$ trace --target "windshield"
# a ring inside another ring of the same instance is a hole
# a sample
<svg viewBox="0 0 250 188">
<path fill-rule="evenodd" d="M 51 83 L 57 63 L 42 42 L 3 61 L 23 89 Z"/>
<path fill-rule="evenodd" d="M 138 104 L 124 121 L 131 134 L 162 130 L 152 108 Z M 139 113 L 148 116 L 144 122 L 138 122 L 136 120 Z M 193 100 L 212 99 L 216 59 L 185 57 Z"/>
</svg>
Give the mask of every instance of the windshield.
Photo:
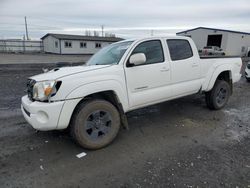
<svg viewBox="0 0 250 188">
<path fill-rule="evenodd" d="M 102 49 L 90 58 L 90 59 L 87 63 L 87 65 L 103 65 L 118 64 L 120 60 L 126 51 L 133 41 L 129 41 L 127 42 L 115 43 L 108 46 Z"/>
</svg>

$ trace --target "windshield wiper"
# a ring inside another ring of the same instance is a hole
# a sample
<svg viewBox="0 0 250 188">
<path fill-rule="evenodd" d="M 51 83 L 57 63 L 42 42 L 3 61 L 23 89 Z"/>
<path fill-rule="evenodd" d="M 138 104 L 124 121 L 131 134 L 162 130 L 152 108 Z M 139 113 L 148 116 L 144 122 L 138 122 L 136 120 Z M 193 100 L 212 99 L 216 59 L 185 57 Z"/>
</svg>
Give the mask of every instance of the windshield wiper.
<svg viewBox="0 0 250 188">
<path fill-rule="evenodd" d="M 112 65 L 116 63 L 112 63 L 100 64 L 98 63 L 93 65 Z"/>
</svg>

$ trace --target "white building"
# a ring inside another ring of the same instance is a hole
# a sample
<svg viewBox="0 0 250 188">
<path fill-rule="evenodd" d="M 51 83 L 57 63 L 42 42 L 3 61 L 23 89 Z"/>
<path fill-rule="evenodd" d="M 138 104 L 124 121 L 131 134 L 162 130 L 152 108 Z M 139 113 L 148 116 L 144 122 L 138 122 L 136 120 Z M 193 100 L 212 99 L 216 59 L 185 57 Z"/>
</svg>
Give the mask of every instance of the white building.
<svg viewBox="0 0 250 188">
<path fill-rule="evenodd" d="M 93 54 L 103 47 L 104 47 L 114 42 L 116 42 L 124 39 L 113 37 L 107 37 L 87 36 L 75 35 L 57 34 L 53 34 L 49 33 L 44 36 L 40 39 L 43 41 L 44 48 L 44 52 L 50 53 L 63 54 Z"/>
<path fill-rule="evenodd" d="M 226 55 L 238 56 L 242 56 L 249 55 L 250 43 L 250 33 L 235 31 L 219 29 L 200 27 L 192 29 L 176 33 L 178 35 L 191 37 L 194 41 L 198 49 L 202 49 L 206 46 L 217 46 L 221 48 L 225 51 Z"/>
<path fill-rule="evenodd" d="M 14 53 L 19 52 L 23 53 L 38 52 L 42 52 L 43 50 L 43 46 L 42 41 L 33 40 L 29 40 L 13 39 L 4 39 L 0 40 L 0 52 Z"/>
</svg>

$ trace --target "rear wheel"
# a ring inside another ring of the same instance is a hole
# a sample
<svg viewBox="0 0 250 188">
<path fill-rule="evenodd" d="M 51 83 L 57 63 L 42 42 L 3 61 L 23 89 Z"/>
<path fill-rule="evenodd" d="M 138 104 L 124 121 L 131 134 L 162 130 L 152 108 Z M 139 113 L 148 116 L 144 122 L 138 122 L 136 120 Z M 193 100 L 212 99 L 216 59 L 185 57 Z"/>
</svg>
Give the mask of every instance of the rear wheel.
<svg viewBox="0 0 250 188">
<path fill-rule="evenodd" d="M 206 93 L 205 95 L 206 103 L 208 107 L 208 108 L 216 110 L 223 108 L 226 104 L 227 103 L 231 93 L 230 88 L 230 87 L 229 83 L 223 80 L 217 80 L 212 90 Z"/>
<path fill-rule="evenodd" d="M 81 146 L 88 149 L 98 149 L 104 147 L 113 141 L 117 135 L 120 127 L 120 116 L 118 111 L 115 106 L 113 106 L 110 102 L 103 100 L 94 100 L 86 101 L 80 104 L 77 108 L 72 118 L 71 129 L 71 134 L 75 141 Z"/>
</svg>

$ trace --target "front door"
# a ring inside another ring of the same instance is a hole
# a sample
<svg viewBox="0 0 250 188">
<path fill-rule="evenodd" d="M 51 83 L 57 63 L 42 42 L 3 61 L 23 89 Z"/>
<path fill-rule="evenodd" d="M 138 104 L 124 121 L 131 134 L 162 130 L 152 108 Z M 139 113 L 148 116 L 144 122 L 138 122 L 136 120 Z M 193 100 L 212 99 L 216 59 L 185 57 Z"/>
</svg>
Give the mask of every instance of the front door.
<svg viewBox="0 0 250 188">
<path fill-rule="evenodd" d="M 169 62 L 165 59 L 161 40 L 152 40 L 148 41 L 142 42 L 135 47 L 130 56 L 136 53 L 144 53 L 146 57 L 146 63 L 141 65 L 135 66 L 131 66 L 127 63 L 125 68 L 129 101 L 130 108 L 136 108 L 151 103 L 156 103 L 171 97 L 171 91 L 170 86 L 171 82 L 170 77 L 170 67 Z"/>
</svg>

